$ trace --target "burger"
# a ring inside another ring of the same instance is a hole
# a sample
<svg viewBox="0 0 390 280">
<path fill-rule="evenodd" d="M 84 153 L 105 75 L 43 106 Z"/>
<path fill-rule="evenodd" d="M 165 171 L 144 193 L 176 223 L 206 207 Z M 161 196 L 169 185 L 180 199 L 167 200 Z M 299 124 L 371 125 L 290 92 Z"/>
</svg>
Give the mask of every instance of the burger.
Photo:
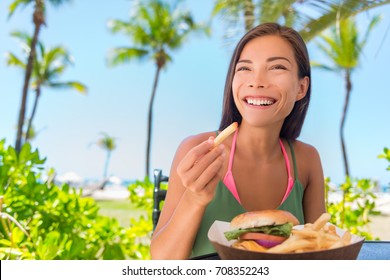
<svg viewBox="0 0 390 280">
<path fill-rule="evenodd" d="M 298 220 L 292 213 L 282 210 L 264 210 L 258 211 L 246 212 L 235 217 L 231 220 L 230 225 L 231 230 L 223 233 L 227 240 L 237 240 L 232 246 L 236 248 L 257 251 L 265 251 L 270 248 L 282 243 L 290 236 L 293 226 L 299 224 Z"/>
</svg>

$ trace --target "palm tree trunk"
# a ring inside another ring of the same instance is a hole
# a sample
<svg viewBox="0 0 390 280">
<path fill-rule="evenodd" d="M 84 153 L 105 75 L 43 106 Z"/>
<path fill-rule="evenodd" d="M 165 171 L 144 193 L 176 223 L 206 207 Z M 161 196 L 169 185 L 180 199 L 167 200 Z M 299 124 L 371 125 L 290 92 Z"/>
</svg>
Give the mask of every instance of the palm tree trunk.
<svg viewBox="0 0 390 280">
<path fill-rule="evenodd" d="M 30 139 L 29 134 L 30 130 L 32 127 L 33 120 L 35 116 L 36 111 L 39 98 L 40 97 L 41 87 L 40 85 L 37 85 L 36 94 L 33 109 L 30 117 L 29 120 L 26 132 L 25 141 L 26 142 L 28 142 Z"/>
<path fill-rule="evenodd" d="M 28 88 L 33 68 L 34 58 L 35 58 L 36 46 L 41 26 L 44 22 L 43 15 L 43 4 L 42 0 L 36 0 L 36 4 L 33 17 L 33 21 L 35 26 L 33 38 L 32 38 L 28 60 L 26 67 L 25 76 L 22 94 L 22 98 L 19 112 L 17 134 L 15 148 L 16 152 L 19 152 L 21 150 L 22 142 L 22 136 L 26 110 L 27 98 Z"/>
<path fill-rule="evenodd" d="M 146 154 L 146 163 L 145 176 L 149 176 L 150 172 L 150 157 L 151 141 L 152 125 L 153 121 L 152 119 L 153 109 L 153 105 L 155 97 L 161 67 L 158 63 L 157 68 L 151 96 L 149 104 L 148 123 L 147 143 Z"/>
<path fill-rule="evenodd" d="M 344 163 L 345 175 L 348 176 L 350 175 L 346 149 L 345 141 L 344 136 L 344 128 L 347 114 L 348 110 L 350 95 L 352 87 L 350 74 L 350 69 L 346 69 L 345 75 L 346 87 L 346 94 L 344 104 L 340 128 L 340 137 Z"/>
<path fill-rule="evenodd" d="M 344 127 L 347 114 L 350 96 L 351 91 L 352 87 L 350 74 L 350 69 L 347 68 L 345 73 L 346 89 L 346 94 L 344 103 L 344 107 L 342 117 L 340 128 L 340 137 L 343 156 L 345 172 L 346 182 L 348 182 L 350 174 L 349 172 L 349 168 L 346 149 L 345 141 L 344 136 Z M 343 190 L 342 204 L 341 217 L 341 224 L 344 225 L 345 219 L 345 212 L 346 194 L 346 190 Z"/>
<path fill-rule="evenodd" d="M 111 153 L 111 151 L 109 151 L 107 152 L 107 156 L 106 158 L 104 170 L 103 175 L 103 179 L 106 180 L 107 178 L 108 169 Z"/>
</svg>

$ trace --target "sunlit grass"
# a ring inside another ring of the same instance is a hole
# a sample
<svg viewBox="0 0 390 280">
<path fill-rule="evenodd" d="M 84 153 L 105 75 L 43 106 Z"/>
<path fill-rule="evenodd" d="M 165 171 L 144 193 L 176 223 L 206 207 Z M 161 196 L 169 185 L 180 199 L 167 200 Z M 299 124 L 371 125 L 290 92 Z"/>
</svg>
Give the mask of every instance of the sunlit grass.
<svg viewBox="0 0 390 280">
<path fill-rule="evenodd" d="M 136 209 L 129 200 L 125 199 L 123 200 L 96 200 L 97 203 L 100 208 L 99 213 L 102 215 L 115 218 L 117 219 L 121 226 L 126 227 L 130 226 L 130 218 L 137 218 L 146 211 L 140 209 Z"/>
</svg>

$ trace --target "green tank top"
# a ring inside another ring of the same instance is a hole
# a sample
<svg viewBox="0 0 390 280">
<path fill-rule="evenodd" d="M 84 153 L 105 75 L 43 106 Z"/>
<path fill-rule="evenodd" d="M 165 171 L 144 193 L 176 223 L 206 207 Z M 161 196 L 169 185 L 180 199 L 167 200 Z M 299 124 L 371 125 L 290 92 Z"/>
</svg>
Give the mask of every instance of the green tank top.
<svg viewBox="0 0 390 280">
<path fill-rule="evenodd" d="M 236 215 L 246 212 L 242 205 L 237 201 L 221 180 L 217 185 L 214 199 L 209 204 L 206 209 L 192 249 L 191 257 L 194 257 L 216 252 L 213 246 L 207 236 L 209 229 L 215 220 L 230 222 Z M 294 152 L 292 146 L 289 141 L 289 147 L 290 145 L 292 155 L 295 181 L 292 189 L 289 195 L 281 205 L 277 209 L 289 211 L 299 220 L 300 224 L 305 224 L 304 220 L 303 207 L 302 203 L 304 190 L 303 186 L 298 179 Z"/>
</svg>

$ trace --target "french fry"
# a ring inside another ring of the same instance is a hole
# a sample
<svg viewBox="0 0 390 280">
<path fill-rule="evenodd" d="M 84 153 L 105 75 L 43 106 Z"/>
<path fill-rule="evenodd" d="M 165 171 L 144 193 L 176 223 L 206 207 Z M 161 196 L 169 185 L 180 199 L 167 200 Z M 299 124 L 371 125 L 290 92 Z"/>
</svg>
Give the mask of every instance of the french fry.
<svg viewBox="0 0 390 280">
<path fill-rule="evenodd" d="M 352 236 L 347 230 L 341 238 L 336 231 L 336 227 L 332 224 L 328 223 L 330 219 L 330 215 L 324 212 L 313 224 L 307 223 L 300 229 L 293 229 L 290 237 L 286 241 L 281 244 L 269 249 L 268 252 L 275 253 L 300 253 L 317 250 L 324 250 L 338 248 L 350 244 Z"/>
<path fill-rule="evenodd" d="M 296 251 L 296 250 L 313 249 L 315 248 L 315 242 L 305 239 L 299 239 L 294 241 L 290 242 L 287 241 L 269 249 L 268 252 L 273 253 L 288 253 Z"/>
<path fill-rule="evenodd" d="M 264 247 L 256 243 L 255 241 L 251 240 L 241 240 L 243 241 L 238 241 L 232 244 L 232 247 L 235 248 L 254 251 L 260 252 L 264 252 L 268 250 Z"/>
<path fill-rule="evenodd" d="M 222 131 L 214 140 L 214 146 L 218 146 L 219 145 L 232 133 L 237 129 L 238 125 L 238 123 L 236 122 L 234 122 L 231 124 Z"/>
<path fill-rule="evenodd" d="M 293 229 L 292 234 L 303 238 L 317 238 L 319 235 L 318 231 L 315 231 L 309 228 L 305 228 L 301 230 L 294 230 Z"/>
<path fill-rule="evenodd" d="M 323 213 L 314 223 L 312 227 L 313 229 L 318 231 L 319 230 L 325 226 L 328 221 L 329 221 L 331 217 L 330 214 L 326 213 Z"/>
<path fill-rule="evenodd" d="M 352 236 L 351 235 L 349 231 L 346 231 L 341 238 L 342 241 L 344 245 L 346 245 L 350 244 Z"/>
</svg>

